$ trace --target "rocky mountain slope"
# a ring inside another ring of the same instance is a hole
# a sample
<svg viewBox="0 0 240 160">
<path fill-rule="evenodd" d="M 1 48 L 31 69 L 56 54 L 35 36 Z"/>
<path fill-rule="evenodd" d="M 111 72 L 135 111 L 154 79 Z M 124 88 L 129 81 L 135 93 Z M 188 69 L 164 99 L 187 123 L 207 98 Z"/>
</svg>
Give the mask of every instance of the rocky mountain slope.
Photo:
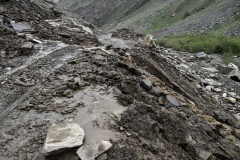
<svg viewBox="0 0 240 160">
<path fill-rule="evenodd" d="M 131 28 L 138 32 L 147 33 L 151 33 L 157 37 L 171 35 L 169 34 L 200 33 L 204 33 L 208 31 L 214 31 L 218 34 L 224 34 L 230 36 L 236 36 L 240 34 L 239 10 L 240 2 L 237 0 L 180 0 L 130 0 L 122 1 L 121 3 L 109 1 L 104 1 L 107 3 L 103 3 L 95 0 L 84 2 L 76 0 L 66 6 L 66 1 L 60 0 L 59 4 L 73 10 L 74 12 L 82 14 L 86 20 L 89 20 L 105 31 L 111 31 L 122 28 Z"/>
<path fill-rule="evenodd" d="M 119 30 L 108 34 L 99 33 L 93 25 L 63 9 L 59 9 L 52 1 L 6 0 L 0 2 L 0 71 L 0 160 L 133 160 L 153 160 L 157 159 L 172 160 L 176 159 L 217 160 L 240 159 L 240 70 L 232 64 L 224 67 L 220 55 L 213 55 L 209 56 L 203 53 L 193 54 L 155 46 L 150 35 L 146 37 L 126 29 Z"/>
</svg>

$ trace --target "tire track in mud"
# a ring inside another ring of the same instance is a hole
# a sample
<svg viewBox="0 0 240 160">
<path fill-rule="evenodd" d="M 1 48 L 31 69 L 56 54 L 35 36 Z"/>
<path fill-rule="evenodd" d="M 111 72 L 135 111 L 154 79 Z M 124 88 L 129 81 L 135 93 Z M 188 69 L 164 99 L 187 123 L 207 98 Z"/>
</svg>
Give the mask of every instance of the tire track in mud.
<svg viewBox="0 0 240 160">
<path fill-rule="evenodd" d="M 36 65 L 37 64 L 41 63 L 41 61 L 45 61 L 46 60 L 50 62 L 52 58 L 53 59 L 57 59 L 58 63 L 50 63 L 46 66 L 46 69 L 42 69 L 34 70 L 34 72 L 42 72 L 41 76 L 37 78 L 40 79 L 44 81 L 44 78 L 48 77 L 54 70 L 60 67 L 69 59 L 75 56 L 79 52 L 74 52 L 75 48 L 77 51 L 77 47 L 70 46 L 60 45 L 61 46 L 56 46 L 52 48 L 48 48 L 45 52 L 41 50 L 34 56 L 30 57 L 22 66 L 18 67 L 2 76 L 0 79 L 5 79 L 4 82 L 8 81 L 8 78 L 20 73 L 25 72 L 25 68 L 30 68 Z M 2 109 L 0 116 L 0 121 L 1 123 L 4 118 L 4 117 L 10 113 L 14 108 L 28 96 L 30 92 L 37 88 L 41 87 L 42 82 L 37 81 L 39 82 L 33 86 L 29 87 L 25 87 L 24 92 L 20 94 L 20 96 L 10 103 L 9 103 L 1 108 Z M 68 52 L 69 48 L 73 52 Z M 10 93 L 15 95 L 17 93 Z M 15 92 L 22 90 L 20 89 Z M 15 86 L 18 88 L 18 85 Z M 33 72 L 33 70 L 30 71 Z"/>
</svg>

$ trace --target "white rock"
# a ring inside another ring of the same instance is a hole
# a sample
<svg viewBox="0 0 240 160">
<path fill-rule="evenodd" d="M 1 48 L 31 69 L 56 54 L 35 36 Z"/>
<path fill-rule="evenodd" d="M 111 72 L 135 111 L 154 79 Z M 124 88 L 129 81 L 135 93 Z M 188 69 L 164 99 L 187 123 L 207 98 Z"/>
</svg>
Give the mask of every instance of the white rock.
<svg viewBox="0 0 240 160">
<path fill-rule="evenodd" d="M 84 137 L 85 134 L 83 129 L 77 124 L 69 123 L 65 123 L 67 124 L 53 124 L 49 129 L 47 134 L 46 141 L 45 141 L 42 153 L 47 156 L 50 155 L 55 155 L 68 149 L 73 147 L 77 147 L 82 145 Z"/>
<path fill-rule="evenodd" d="M 212 91 L 210 90 L 214 87 L 210 86 L 206 86 L 206 88 L 208 91 Z"/>
<path fill-rule="evenodd" d="M 155 48 L 156 46 L 155 41 L 154 43 L 153 36 L 149 34 L 148 34 L 141 43 L 142 45 L 143 46 L 147 48 Z"/>
<path fill-rule="evenodd" d="M 227 97 L 227 100 L 232 103 L 235 104 L 236 103 L 236 99 L 232 97 Z"/>
<path fill-rule="evenodd" d="M 201 89 L 202 88 L 200 84 L 196 84 L 196 87 L 197 89 Z"/>
<path fill-rule="evenodd" d="M 78 156 L 82 159 L 80 160 L 95 160 L 95 158 L 96 158 L 100 155 L 108 150 L 112 147 L 112 144 L 108 141 L 102 141 L 98 144 L 91 144 L 86 146 L 82 146 L 80 149 L 79 148 L 77 152 Z"/>
<path fill-rule="evenodd" d="M 216 92 L 222 92 L 222 89 L 218 88 L 214 88 L 212 89 Z"/>
<path fill-rule="evenodd" d="M 227 93 L 223 93 L 222 97 L 225 98 L 227 97 Z"/>
<path fill-rule="evenodd" d="M 228 66 L 229 67 L 233 68 L 235 70 L 239 70 L 237 66 L 235 64 L 231 63 L 229 63 Z"/>
</svg>

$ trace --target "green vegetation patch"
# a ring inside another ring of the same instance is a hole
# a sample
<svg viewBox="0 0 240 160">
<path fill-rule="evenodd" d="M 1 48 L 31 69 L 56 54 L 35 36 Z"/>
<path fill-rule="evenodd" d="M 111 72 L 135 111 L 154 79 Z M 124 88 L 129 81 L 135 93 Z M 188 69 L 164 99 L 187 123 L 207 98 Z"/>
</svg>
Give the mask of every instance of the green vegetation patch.
<svg viewBox="0 0 240 160">
<path fill-rule="evenodd" d="M 218 0 L 220 1 L 212 0 L 181 0 L 172 2 L 167 6 L 163 9 L 159 10 L 156 15 L 152 18 L 149 18 L 148 23 L 150 25 L 147 30 L 147 32 L 149 32 L 154 31 L 167 26 L 171 26 L 175 24 L 177 24 L 181 22 L 196 18 L 197 15 L 200 15 L 213 8 L 226 2 L 226 0 Z"/>
<path fill-rule="evenodd" d="M 69 9 L 72 11 L 76 10 L 78 7 L 79 2 L 77 1 L 71 5 Z"/>
<path fill-rule="evenodd" d="M 234 63 L 240 67 L 240 62 L 238 62 L 231 57 L 235 56 L 233 55 L 240 56 L 240 37 L 217 36 L 210 34 L 196 35 L 192 35 L 187 34 L 179 36 L 174 35 L 167 37 L 163 38 L 159 38 L 156 42 L 157 44 L 161 46 L 170 47 L 180 51 L 184 51 L 192 53 L 197 53 L 202 51 L 208 54 L 212 54 L 217 53 L 223 54 L 223 59 L 225 63 L 230 63 L 230 62 Z"/>
</svg>

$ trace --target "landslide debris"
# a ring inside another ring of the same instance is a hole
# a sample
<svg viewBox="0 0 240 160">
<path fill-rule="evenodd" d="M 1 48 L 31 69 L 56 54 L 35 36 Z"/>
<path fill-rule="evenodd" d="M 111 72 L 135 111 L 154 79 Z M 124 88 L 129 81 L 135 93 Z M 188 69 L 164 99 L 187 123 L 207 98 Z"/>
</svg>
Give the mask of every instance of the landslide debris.
<svg viewBox="0 0 240 160">
<path fill-rule="evenodd" d="M 111 160 L 116 159 L 136 160 L 141 159 L 220 159 L 240 159 L 240 125 L 239 121 L 240 111 L 240 83 L 232 80 L 229 76 L 220 73 L 212 64 L 221 63 L 221 58 L 217 55 L 208 56 L 203 53 L 194 56 L 188 53 L 176 51 L 161 47 L 145 48 L 137 40 L 140 35 L 128 30 L 106 35 L 102 34 L 96 34 L 95 30 L 87 23 L 64 10 L 59 10 L 51 3 L 40 1 L 33 2 L 27 1 L 9 1 L 0 2 L 5 9 L 4 15 L 9 19 L 16 22 L 29 29 L 30 21 L 26 20 L 17 21 L 14 17 L 18 15 L 14 11 L 10 12 L 10 6 L 18 6 L 18 10 L 23 10 L 23 5 L 44 6 L 42 12 L 47 13 L 49 7 L 57 11 L 60 16 L 53 15 L 49 17 L 35 21 L 37 26 L 46 26 L 37 28 L 31 25 L 32 30 L 49 33 L 48 37 L 41 37 L 38 32 L 33 32 L 26 34 L 14 30 L 5 23 L 2 29 L 3 36 L 2 41 L 9 46 L 2 45 L 0 49 L 8 56 L 1 58 L 1 66 L 4 71 L 0 78 L 0 138 L 0 159 L 8 160 L 17 159 L 22 160 L 31 159 L 35 160 L 71 159 L 76 160 L 88 158 L 105 159 Z M 71 125 L 80 126 L 84 131 L 85 136 L 81 147 L 68 146 L 68 150 L 55 155 L 46 156 L 42 154 L 44 143 L 66 140 L 72 130 Z M 12 58 L 8 55 L 10 51 L 18 48 L 15 43 L 24 48 L 24 56 L 16 54 Z M 48 135 L 48 130 L 60 125 L 58 135 Z M 11 41 L 6 40 L 11 36 L 16 37 Z M 89 150 L 97 154 L 86 154 Z M 14 34 L 7 34 L 9 28 Z M 13 65 L 5 65 L 7 61 Z M 46 138 L 51 136 L 57 140 Z M 29 52 L 25 52 L 26 47 Z"/>
</svg>

